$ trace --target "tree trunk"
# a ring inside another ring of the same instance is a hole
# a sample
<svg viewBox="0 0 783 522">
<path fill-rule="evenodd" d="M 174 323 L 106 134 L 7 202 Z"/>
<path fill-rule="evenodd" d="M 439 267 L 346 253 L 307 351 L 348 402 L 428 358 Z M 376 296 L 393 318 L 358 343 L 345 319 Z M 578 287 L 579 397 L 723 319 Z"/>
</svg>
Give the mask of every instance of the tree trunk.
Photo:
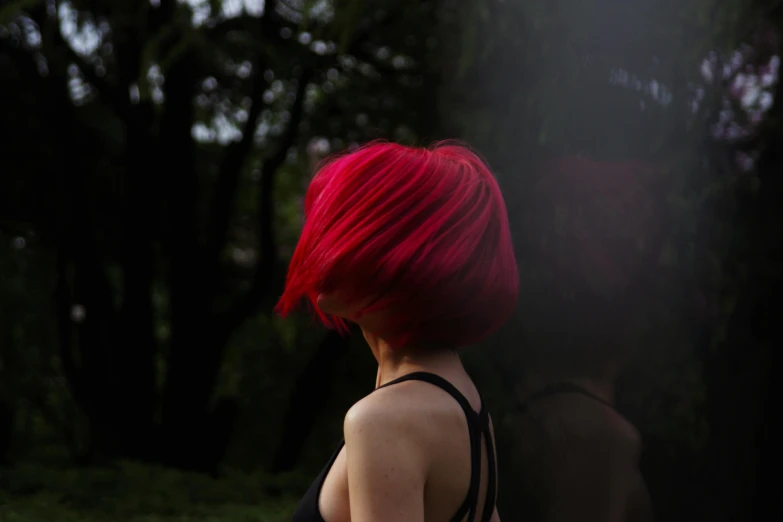
<svg viewBox="0 0 783 522">
<path fill-rule="evenodd" d="M 11 456 L 10 452 L 14 431 L 14 427 L 15 411 L 13 406 L 10 402 L 4 401 L 0 401 L 0 467 L 11 464 Z"/>
<path fill-rule="evenodd" d="M 348 339 L 335 331 L 329 331 L 322 341 L 298 378 L 291 393 L 280 439 L 275 452 L 271 470 L 274 473 L 289 471 L 293 469 L 299 460 L 305 443 L 329 394 L 329 390 L 334 380 L 336 366 L 348 343 Z"/>
<path fill-rule="evenodd" d="M 211 297 L 212 283 L 220 266 L 205 267 L 196 228 L 197 175 L 195 165 L 195 146 L 190 132 L 194 116 L 193 95 L 197 82 L 196 56 L 190 53 L 181 57 L 167 72 L 165 87 L 166 103 L 160 126 L 160 179 L 165 179 L 167 229 L 164 237 L 170 260 L 168 275 L 171 315 L 170 320 L 171 335 L 162 401 L 162 462 L 183 469 L 214 473 L 218 464 L 215 457 L 223 451 L 209 446 L 217 441 L 225 439 L 230 428 L 226 423 L 229 419 L 222 415 L 212 415 L 209 410 L 219 373 L 224 349 L 230 338 L 218 333 Z"/>
<path fill-rule="evenodd" d="M 714 521 L 747 519 L 752 512 L 755 518 L 769 520 L 769 513 L 760 509 L 763 504 L 773 502 L 769 496 L 759 495 L 779 469 L 770 458 L 778 442 L 771 443 L 770 410 L 775 403 L 771 401 L 774 361 L 779 358 L 780 334 L 779 319 L 781 314 L 780 295 L 783 288 L 781 271 L 770 271 L 767 267 L 779 267 L 783 261 L 783 252 L 780 247 L 779 225 L 783 217 L 779 203 L 783 193 L 783 185 L 779 174 L 783 165 L 780 150 L 783 145 L 783 131 L 776 127 L 765 143 L 757 164 L 757 170 L 761 183 L 759 191 L 740 202 L 740 215 L 736 225 L 742 232 L 733 266 L 746 266 L 748 278 L 737 276 L 739 283 L 736 311 L 730 319 L 726 352 L 713 355 L 706 368 L 711 437 L 711 451 L 708 455 L 708 481 L 713 487 L 704 500 L 716 510 L 706 518 Z M 783 82 L 776 89 L 775 106 L 770 115 L 771 121 L 783 113 Z"/>
<path fill-rule="evenodd" d="M 781 299 L 783 292 L 783 275 L 778 267 L 773 284 L 764 284 L 759 300 L 755 304 L 755 333 L 765 338 L 764 347 L 766 351 L 767 364 L 764 379 L 766 392 L 761 399 L 763 412 L 755 441 L 759 463 L 757 469 L 755 499 L 753 503 L 751 520 L 758 521 L 774 520 L 783 518 L 783 509 L 778 499 L 779 489 L 771 478 L 778 475 L 783 465 L 781 454 L 781 441 L 783 437 L 780 420 L 779 391 L 775 383 L 776 372 L 780 371 L 783 336 L 779 323 L 783 310 Z M 761 202 L 762 214 L 758 224 L 771 235 L 763 246 L 763 253 L 771 257 L 770 266 L 783 266 L 783 251 L 780 230 L 783 213 L 780 202 L 783 197 L 783 182 L 780 173 L 783 168 L 783 157 L 780 152 L 783 147 L 783 130 L 780 126 L 780 117 L 783 113 L 783 82 L 779 81 L 776 89 L 774 113 L 777 117 L 774 134 L 759 161 L 759 167 L 762 171 Z M 783 17 L 778 23 L 779 28 L 783 31 Z M 778 10 L 778 18 L 783 16 L 783 10 Z"/>
</svg>

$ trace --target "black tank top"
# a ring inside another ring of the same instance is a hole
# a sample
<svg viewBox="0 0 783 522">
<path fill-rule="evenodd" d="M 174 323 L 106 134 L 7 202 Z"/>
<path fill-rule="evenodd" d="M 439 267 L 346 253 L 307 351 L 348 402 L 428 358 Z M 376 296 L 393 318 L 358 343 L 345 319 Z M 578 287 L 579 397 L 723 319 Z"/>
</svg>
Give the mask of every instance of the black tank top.
<svg viewBox="0 0 783 522">
<path fill-rule="evenodd" d="M 435 374 L 424 372 L 415 372 L 403 376 L 379 387 L 378 389 L 405 381 L 415 380 L 429 383 L 442 389 L 455 399 L 464 411 L 468 423 L 471 454 L 471 471 L 469 487 L 464 502 L 452 518 L 452 522 L 461 522 L 467 513 L 469 522 L 473 521 L 478 508 L 481 473 L 481 439 L 483 434 L 486 444 L 488 467 L 488 480 L 485 503 L 481 521 L 488 522 L 494 512 L 496 491 L 496 467 L 493 442 L 490 429 L 489 415 L 483 400 L 481 400 L 481 411 L 477 414 L 472 408 L 469 402 L 450 382 Z M 303 497 L 293 517 L 293 522 L 325 522 L 319 511 L 319 497 L 325 479 L 344 445 L 344 439 Z"/>
</svg>

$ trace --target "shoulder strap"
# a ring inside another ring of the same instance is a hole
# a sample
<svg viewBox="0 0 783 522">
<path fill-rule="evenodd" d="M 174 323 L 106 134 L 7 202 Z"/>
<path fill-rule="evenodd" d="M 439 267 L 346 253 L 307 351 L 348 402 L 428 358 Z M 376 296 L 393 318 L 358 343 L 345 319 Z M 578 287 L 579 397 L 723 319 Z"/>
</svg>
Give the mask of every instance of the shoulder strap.
<svg viewBox="0 0 783 522">
<path fill-rule="evenodd" d="M 461 407 L 468 418 L 469 422 L 476 422 L 479 418 L 480 414 L 474 411 L 468 400 L 457 388 L 444 378 L 438 375 L 427 372 L 412 372 L 391 381 L 379 387 L 378 389 L 386 387 L 406 381 L 422 381 L 433 385 L 441 389 L 450 395 Z M 482 399 L 482 412 L 484 409 L 484 404 Z"/>
<path fill-rule="evenodd" d="M 489 522 L 494 511 L 497 495 L 495 450 L 493 438 L 491 433 L 488 411 L 482 407 L 482 427 L 486 443 L 488 466 L 488 481 L 484 509 L 481 519 L 482 522 Z"/>
<path fill-rule="evenodd" d="M 613 405 L 605 400 L 577 385 L 569 382 L 556 382 L 543 387 L 529 395 L 523 402 L 518 405 L 518 410 L 522 413 L 526 412 L 530 404 L 545 397 L 565 393 L 574 393 L 583 395 L 614 409 Z"/>
<path fill-rule="evenodd" d="M 452 384 L 441 376 L 427 372 L 415 372 L 401 376 L 379 387 L 378 389 L 402 382 L 414 380 L 426 382 L 440 388 L 454 398 L 461 407 L 466 417 L 469 431 L 471 454 L 471 475 L 468 493 L 462 505 L 452 520 L 462 521 L 467 513 L 469 521 L 473 521 L 478 507 L 478 503 L 481 469 L 481 435 L 485 438 L 488 462 L 488 484 L 484 509 L 481 518 L 482 522 L 488 522 L 494 510 L 496 494 L 496 466 L 493 442 L 489 422 L 489 415 L 482 397 L 481 400 L 481 409 L 478 413 L 474 410 L 465 396 Z"/>
</svg>

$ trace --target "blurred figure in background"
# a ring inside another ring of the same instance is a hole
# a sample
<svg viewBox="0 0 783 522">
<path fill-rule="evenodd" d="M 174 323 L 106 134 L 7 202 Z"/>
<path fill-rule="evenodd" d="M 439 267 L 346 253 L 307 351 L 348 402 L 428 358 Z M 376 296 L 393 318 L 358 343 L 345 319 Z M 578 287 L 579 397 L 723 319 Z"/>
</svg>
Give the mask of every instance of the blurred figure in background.
<svg viewBox="0 0 783 522">
<path fill-rule="evenodd" d="M 528 377 L 521 392 L 519 433 L 521 438 L 518 468 L 524 470 L 518 487 L 531 522 L 645 522 L 653 519 L 649 496 L 639 466 L 642 449 L 641 437 L 633 425 L 614 409 L 615 383 L 635 343 L 630 333 L 644 331 L 646 318 L 642 305 L 653 290 L 646 282 L 656 256 L 649 255 L 657 241 L 655 214 L 655 170 L 645 165 L 630 163 L 598 163 L 582 158 L 566 158 L 549 163 L 545 168 L 526 222 L 539 242 L 529 245 L 527 259 L 533 269 L 531 278 L 523 282 L 522 317 L 529 346 L 525 364 Z"/>
</svg>

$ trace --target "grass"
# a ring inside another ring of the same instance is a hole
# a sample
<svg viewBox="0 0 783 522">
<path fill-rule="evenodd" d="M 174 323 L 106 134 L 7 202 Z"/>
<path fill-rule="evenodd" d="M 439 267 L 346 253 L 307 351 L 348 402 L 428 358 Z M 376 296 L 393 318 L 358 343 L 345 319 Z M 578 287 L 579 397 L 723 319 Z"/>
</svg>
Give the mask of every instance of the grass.
<svg viewBox="0 0 783 522">
<path fill-rule="evenodd" d="M 0 470 L 0 522 L 277 522 L 290 521 L 303 483 L 296 476 L 288 476 L 271 478 L 260 474 L 230 474 L 220 479 L 133 464 L 125 464 L 111 469 L 76 469 L 58 470 L 28 467 L 11 470 Z"/>
</svg>

